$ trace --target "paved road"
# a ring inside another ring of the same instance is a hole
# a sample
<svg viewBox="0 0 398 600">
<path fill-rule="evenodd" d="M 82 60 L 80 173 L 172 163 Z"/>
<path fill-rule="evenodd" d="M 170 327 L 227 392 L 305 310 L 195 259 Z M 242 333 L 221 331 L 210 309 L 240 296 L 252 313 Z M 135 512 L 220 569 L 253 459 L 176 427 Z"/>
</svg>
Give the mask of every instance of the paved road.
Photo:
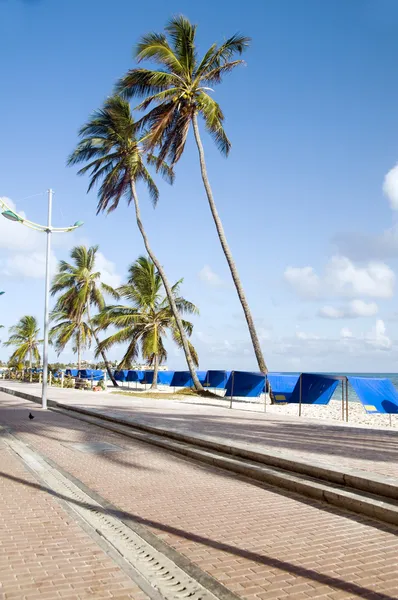
<svg viewBox="0 0 398 600">
<path fill-rule="evenodd" d="M 303 417 L 298 418 L 237 410 L 230 410 L 205 404 L 167 400 L 152 400 L 113 394 L 76 391 L 51 388 L 49 392 L 49 398 L 69 405 L 84 406 L 101 413 L 106 413 L 126 420 L 181 432 L 194 434 L 230 443 L 246 444 L 254 448 L 290 454 L 310 462 L 314 460 L 332 466 L 354 468 L 398 478 L 398 431 L 345 426 L 336 422 L 321 422 Z M 14 384 L 0 382 L 0 386 L 5 385 L 40 396 L 40 386 L 27 384 Z"/>
<path fill-rule="evenodd" d="M 0 393 L 0 423 L 11 426 L 18 437 L 43 455 L 50 458 L 72 475 L 153 532 L 200 568 L 220 581 L 230 590 L 247 600 L 263 600 L 291 598 L 297 600 L 312 598 L 326 600 L 364 598 L 371 600 L 393 600 L 398 598 L 398 529 L 285 493 L 281 493 L 270 487 L 257 485 L 222 471 L 190 462 L 161 450 L 52 411 L 43 412 L 34 404 Z M 83 453 L 72 447 L 71 443 L 84 443 L 104 440 L 120 447 L 120 451 L 97 454 Z M 31 488 L 20 482 L 19 489 L 31 494 Z M 37 416 L 32 423 L 27 417 L 29 409 Z M 14 574 L 18 581 L 18 570 L 14 564 Z M 30 481 L 25 473 L 21 479 Z M 3 472 L 5 467 L 0 457 Z"/>
<path fill-rule="evenodd" d="M 93 540 L 53 497 L 43 490 L 40 484 L 7 447 L 0 442 L 0 598 L 5 599 L 54 600 L 58 598 L 77 600 L 84 598 L 103 598 L 143 600 L 147 597 L 138 587 L 104 551 Z M 24 410 L 25 417 L 29 414 Z"/>
</svg>

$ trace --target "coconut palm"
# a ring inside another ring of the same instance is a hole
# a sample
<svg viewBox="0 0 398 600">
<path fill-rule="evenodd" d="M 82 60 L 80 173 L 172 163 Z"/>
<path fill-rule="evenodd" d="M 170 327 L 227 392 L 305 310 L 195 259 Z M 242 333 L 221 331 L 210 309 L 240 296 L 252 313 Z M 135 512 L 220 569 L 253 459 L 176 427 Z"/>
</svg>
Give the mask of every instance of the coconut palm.
<svg viewBox="0 0 398 600">
<path fill-rule="evenodd" d="M 65 348 L 71 340 L 73 344 L 72 351 L 78 355 L 78 369 L 81 369 L 81 352 L 86 348 L 90 347 L 93 335 L 92 328 L 83 318 L 77 317 L 71 317 L 71 311 L 68 309 L 61 309 L 56 307 L 51 313 L 50 320 L 56 323 L 51 329 L 49 333 L 50 342 L 54 345 L 58 356 Z"/>
<path fill-rule="evenodd" d="M 177 345 L 182 348 L 182 342 L 179 330 L 167 296 L 163 295 L 162 280 L 151 259 L 141 256 L 130 266 L 128 282 L 118 289 L 119 294 L 129 302 L 125 305 L 107 306 L 95 319 L 100 328 L 105 329 L 110 326 L 116 327 L 118 331 L 100 343 L 99 349 L 107 349 L 118 343 L 128 343 L 126 351 L 118 368 L 129 368 L 140 352 L 142 356 L 154 370 L 152 388 L 157 388 L 157 378 L 159 365 L 166 360 L 168 354 L 163 343 L 168 331 Z M 175 303 L 180 315 L 187 314 L 198 314 L 198 310 L 195 305 L 181 297 L 179 287 L 183 280 L 179 280 L 171 289 Z M 191 336 L 193 326 L 191 322 L 181 318 L 186 335 Z M 197 367 L 198 359 L 194 346 L 188 342 L 191 357 Z"/>
<path fill-rule="evenodd" d="M 86 325 L 84 320 L 86 316 L 88 325 L 98 347 L 99 341 L 95 328 L 92 323 L 91 306 L 101 310 L 105 307 L 104 292 L 115 298 L 119 297 L 112 287 L 100 281 L 101 273 L 95 270 L 95 263 L 98 246 L 87 247 L 82 245 L 73 248 L 70 254 L 73 264 L 61 260 L 58 265 L 58 271 L 52 280 L 51 295 L 61 294 L 58 298 L 55 309 L 53 314 L 57 320 L 61 319 L 55 329 L 59 332 L 59 336 L 55 333 L 59 342 L 58 349 L 65 347 L 63 339 L 74 337 L 76 349 L 78 356 L 78 368 L 81 369 L 81 351 L 84 339 L 86 344 L 91 336 L 87 337 Z M 104 351 L 100 351 L 109 376 L 114 386 L 118 385 L 114 378 L 111 368 Z"/>
<path fill-rule="evenodd" d="M 9 332 L 10 336 L 7 342 L 4 343 L 5 346 L 15 346 L 16 348 L 9 360 L 10 363 L 18 364 L 23 363 L 28 357 L 30 372 L 32 373 L 33 360 L 36 364 L 40 364 L 40 359 L 39 346 L 44 341 L 38 338 L 40 330 L 37 320 L 34 316 L 27 315 L 22 317 L 17 324 L 9 328 Z"/>
<path fill-rule="evenodd" d="M 118 207 L 121 198 L 125 196 L 129 204 L 133 201 L 135 207 L 136 221 L 147 252 L 156 267 L 164 286 L 180 336 L 187 363 L 196 389 L 203 390 L 195 371 L 195 366 L 189 351 L 189 346 L 184 327 L 169 283 L 163 268 L 150 246 L 141 218 L 136 183 L 143 182 L 147 187 L 154 207 L 158 200 L 159 192 L 144 162 L 142 145 L 136 134 L 136 126 L 128 103 L 118 96 L 107 99 L 102 109 L 95 112 L 89 121 L 81 128 L 79 133 L 81 140 L 77 147 L 68 160 L 69 165 L 88 163 L 77 173 L 81 175 L 90 172 L 89 191 L 99 182 L 97 214 L 103 211 L 111 212 Z M 155 162 L 163 176 L 171 182 L 173 181 L 173 173 L 164 161 L 159 162 L 151 153 L 146 158 L 150 164 Z"/>
<path fill-rule="evenodd" d="M 129 99 L 141 97 L 145 98 L 136 109 L 143 110 L 150 108 L 148 113 L 142 118 L 140 124 L 149 130 L 149 134 L 145 138 L 145 148 L 151 152 L 155 148 L 160 147 L 157 166 L 167 159 L 172 167 L 177 163 L 183 153 L 190 126 L 192 124 L 198 151 L 202 177 L 208 201 L 222 248 L 228 264 L 245 316 L 260 371 L 266 373 L 267 369 L 252 316 L 213 196 L 208 177 L 203 147 L 199 131 L 198 116 L 203 118 L 205 127 L 212 137 L 221 153 L 228 156 L 231 144 L 223 128 L 224 115 L 219 105 L 208 93 L 213 91 L 209 86 L 221 83 L 223 76 L 242 64 L 243 60 L 232 60 L 236 55 L 240 55 L 249 46 L 250 38 L 235 34 L 220 45 L 213 44 L 199 61 L 195 45 L 196 26 L 183 16 L 172 18 L 165 29 L 167 34 L 149 33 L 140 40 L 135 55 L 138 62 L 148 60 L 161 66 L 159 70 L 136 68 L 132 69 L 117 83 L 116 90 L 123 98 Z"/>
</svg>

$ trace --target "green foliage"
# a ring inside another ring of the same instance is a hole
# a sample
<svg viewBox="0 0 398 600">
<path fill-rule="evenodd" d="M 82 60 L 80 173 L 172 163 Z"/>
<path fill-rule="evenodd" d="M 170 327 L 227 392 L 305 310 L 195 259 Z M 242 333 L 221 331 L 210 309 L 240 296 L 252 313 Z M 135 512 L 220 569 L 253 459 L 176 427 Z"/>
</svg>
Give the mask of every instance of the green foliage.
<svg viewBox="0 0 398 600">
<path fill-rule="evenodd" d="M 40 331 L 36 318 L 33 316 L 27 315 L 22 317 L 18 323 L 14 326 L 10 327 L 9 332 L 10 336 L 7 342 L 4 343 L 5 346 L 15 346 L 16 348 L 9 360 L 9 365 L 18 367 L 22 365 L 22 369 L 24 361 L 28 358 L 30 367 L 34 363 L 39 364 L 40 360 L 39 345 L 42 344 L 43 340 L 37 339 Z"/>
<path fill-rule="evenodd" d="M 72 264 L 65 261 L 59 261 L 58 270 L 52 282 L 51 292 L 53 296 L 58 294 L 57 304 L 51 314 L 51 318 L 56 324 L 50 331 L 50 339 L 59 355 L 71 340 L 73 344 L 73 351 L 79 354 L 82 349 L 89 347 L 95 334 L 90 321 L 90 305 L 102 310 L 105 306 L 104 292 L 118 299 L 118 295 L 114 289 L 100 281 L 101 273 L 95 270 L 95 263 L 98 246 L 87 247 L 82 245 L 74 247 L 71 252 Z"/>
<path fill-rule="evenodd" d="M 80 130 L 79 135 L 81 140 L 67 161 L 69 165 L 87 163 L 78 171 L 78 175 L 90 174 L 90 182 L 88 192 L 99 183 L 97 214 L 102 211 L 110 212 L 116 209 L 122 197 L 126 197 L 129 204 L 132 200 L 132 193 L 131 184 L 142 181 L 148 188 L 152 203 L 156 205 L 159 195 L 158 189 L 153 180 L 144 162 L 142 143 L 138 136 L 137 125 L 132 117 L 129 104 L 117 95 L 107 99 L 102 109 L 95 111 L 92 117 Z M 174 177 L 172 171 L 165 163 L 161 162 L 159 168 L 163 176 L 171 183 Z M 146 161 L 150 163 L 157 159 L 150 155 Z"/>
<path fill-rule="evenodd" d="M 141 110 L 151 109 L 140 121 L 139 126 L 146 131 L 144 146 L 150 151 L 160 147 L 157 163 L 158 169 L 167 159 L 173 167 L 182 155 L 191 123 L 195 114 L 199 114 L 203 117 L 206 128 L 223 154 L 228 155 L 231 145 L 223 128 L 224 116 L 219 105 L 208 93 L 213 91 L 210 87 L 221 83 L 223 76 L 243 63 L 242 59 L 232 60 L 236 55 L 240 55 L 249 47 L 250 38 L 235 34 L 220 45 L 213 44 L 202 57 L 198 58 L 196 47 L 196 25 L 192 25 L 185 17 L 179 16 L 171 19 L 165 28 L 165 33 L 150 33 L 141 38 L 136 50 L 136 58 L 138 62 L 148 61 L 159 65 L 160 70 L 137 68 L 132 69 L 116 84 L 116 92 L 126 99 L 144 98 L 137 108 Z"/>
<path fill-rule="evenodd" d="M 128 343 L 127 349 L 120 363 L 119 368 L 129 368 L 140 352 L 147 364 L 152 365 L 157 357 L 160 365 L 168 357 L 164 344 L 164 339 L 169 331 L 173 339 L 178 346 L 182 346 L 180 334 L 168 300 L 164 295 L 161 278 L 155 269 L 153 262 L 148 258 L 141 256 L 130 266 L 128 282 L 117 290 L 120 296 L 129 302 L 125 305 L 115 305 L 104 308 L 95 319 L 95 323 L 100 329 L 105 330 L 112 325 L 118 330 L 100 343 L 100 348 L 107 350 L 117 343 Z M 199 314 L 196 306 L 180 296 L 179 289 L 182 279 L 171 288 L 180 314 Z M 193 326 L 191 322 L 183 320 L 184 329 L 189 337 L 192 332 Z M 199 363 L 195 348 L 190 344 L 191 355 L 196 365 Z"/>
</svg>

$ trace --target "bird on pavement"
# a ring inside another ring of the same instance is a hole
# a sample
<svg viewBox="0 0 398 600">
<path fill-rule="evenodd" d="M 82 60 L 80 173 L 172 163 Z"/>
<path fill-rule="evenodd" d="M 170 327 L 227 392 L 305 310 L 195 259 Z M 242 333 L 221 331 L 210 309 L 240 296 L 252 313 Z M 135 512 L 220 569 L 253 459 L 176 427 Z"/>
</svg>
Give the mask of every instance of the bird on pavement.
<svg viewBox="0 0 398 600">
<path fill-rule="evenodd" d="M 35 418 L 30 412 L 29 415 L 29 419 L 32 420 Z"/>
</svg>

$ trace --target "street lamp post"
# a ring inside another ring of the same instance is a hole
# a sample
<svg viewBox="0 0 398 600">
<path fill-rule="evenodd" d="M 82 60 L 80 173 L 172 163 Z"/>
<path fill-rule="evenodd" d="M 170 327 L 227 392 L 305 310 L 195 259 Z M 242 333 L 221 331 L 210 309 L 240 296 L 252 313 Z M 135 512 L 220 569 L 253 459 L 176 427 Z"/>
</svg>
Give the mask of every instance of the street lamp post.
<svg viewBox="0 0 398 600">
<path fill-rule="evenodd" d="M 56 228 L 52 227 L 52 209 L 53 189 L 48 189 L 48 218 L 46 227 L 28 220 L 16 213 L 5 203 L 3 199 L 0 199 L 0 206 L 1 214 L 9 220 L 20 223 L 32 229 L 47 233 L 46 256 L 45 291 L 44 326 L 43 361 L 42 398 L 42 409 L 47 409 L 48 365 L 49 326 L 49 304 L 50 282 L 50 265 L 51 237 L 52 233 L 63 233 L 72 231 L 83 225 L 83 222 L 78 221 L 72 226 L 64 228 Z"/>
</svg>

